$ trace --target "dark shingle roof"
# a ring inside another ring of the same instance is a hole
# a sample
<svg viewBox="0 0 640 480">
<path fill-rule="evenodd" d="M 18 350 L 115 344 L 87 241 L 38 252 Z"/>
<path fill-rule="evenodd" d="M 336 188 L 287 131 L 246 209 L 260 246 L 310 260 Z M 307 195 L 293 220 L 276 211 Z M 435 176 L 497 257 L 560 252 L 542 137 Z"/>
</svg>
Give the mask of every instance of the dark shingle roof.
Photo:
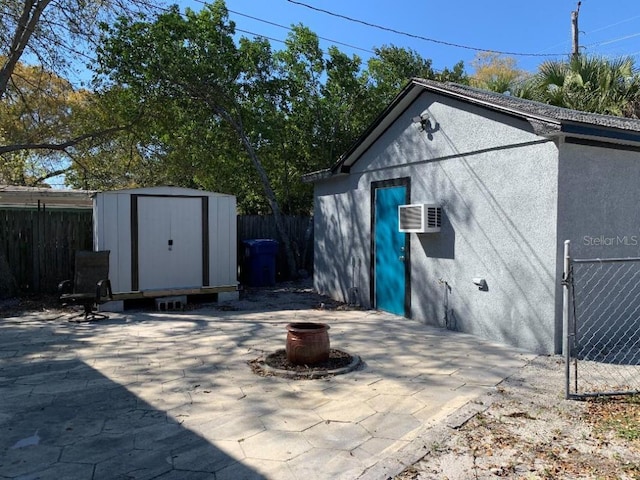
<svg viewBox="0 0 640 480">
<path fill-rule="evenodd" d="M 528 116 L 542 117 L 552 120 L 582 123 L 597 126 L 640 132 L 640 120 L 578 111 L 520 98 L 448 82 L 444 83 L 418 78 L 412 79 L 412 84 L 422 85 L 429 90 L 438 90 L 442 93 L 460 97 L 470 101 L 480 103 L 500 109 L 500 107 Z"/>
</svg>

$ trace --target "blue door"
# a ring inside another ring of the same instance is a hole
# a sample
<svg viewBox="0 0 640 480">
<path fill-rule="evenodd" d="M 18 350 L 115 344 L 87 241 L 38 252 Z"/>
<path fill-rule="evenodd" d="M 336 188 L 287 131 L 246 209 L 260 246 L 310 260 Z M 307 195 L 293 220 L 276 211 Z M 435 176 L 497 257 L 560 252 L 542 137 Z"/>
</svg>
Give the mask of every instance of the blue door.
<svg viewBox="0 0 640 480">
<path fill-rule="evenodd" d="M 405 300 L 407 289 L 405 273 L 406 234 L 398 231 L 398 206 L 407 203 L 407 190 L 406 186 L 379 187 L 375 189 L 375 224 L 374 228 L 375 246 L 375 268 L 374 272 L 375 298 L 375 308 L 406 317 Z"/>
</svg>

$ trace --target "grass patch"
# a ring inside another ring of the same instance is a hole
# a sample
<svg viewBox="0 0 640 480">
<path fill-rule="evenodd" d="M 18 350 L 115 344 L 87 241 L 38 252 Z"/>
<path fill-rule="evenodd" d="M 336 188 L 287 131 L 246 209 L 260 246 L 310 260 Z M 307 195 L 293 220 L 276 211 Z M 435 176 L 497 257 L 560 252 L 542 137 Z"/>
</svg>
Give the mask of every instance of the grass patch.
<svg viewBox="0 0 640 480">
<path fill-rule="evenodd" d="M 617 437 L 631 442 L 638 443 L 638 448 L 640 451 L 640 395 L 628 396 L 599 398 L 589 401 L 587 412 L 587 420 L 593 425 L 595 432 L 601 436 L 605 436 L 610 433 L 614 433 Z"/>
</svg>

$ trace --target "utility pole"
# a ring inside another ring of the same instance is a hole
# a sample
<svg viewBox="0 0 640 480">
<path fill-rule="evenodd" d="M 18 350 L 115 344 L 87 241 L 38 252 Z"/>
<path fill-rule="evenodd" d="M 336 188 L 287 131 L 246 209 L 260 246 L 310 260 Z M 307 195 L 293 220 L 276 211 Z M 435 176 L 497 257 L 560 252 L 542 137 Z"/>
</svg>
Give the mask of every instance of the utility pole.
<svg viewBox="0 0 640 480">
<path fill-rule="evenodd" d="M 573 59 L 577 58 L 580 54 L 579 47 L 579 37 L 578 20 L 579 12 L 581 4 L 581 1 L 578 1 L 576 10 L 571 12 L 572 36 L 572 46 L 573 44 L 572 53 L 572 57 Z"/>
</svg>

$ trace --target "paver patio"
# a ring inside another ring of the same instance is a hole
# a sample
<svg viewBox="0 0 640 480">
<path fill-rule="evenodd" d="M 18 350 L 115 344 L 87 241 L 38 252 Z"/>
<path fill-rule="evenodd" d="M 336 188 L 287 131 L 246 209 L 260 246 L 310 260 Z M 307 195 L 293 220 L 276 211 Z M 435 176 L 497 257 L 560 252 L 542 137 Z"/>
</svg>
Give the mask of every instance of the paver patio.
<svg viewBox="0 0 640 480">
<path fill-rule="evenodd" d="M 471 336 L 420 325 L 414 321 L 378 312 L 318 310 L 226 311 L 204 308 L 186 312 L 125 312 L 96 323 L 77 324 L 46 314 L 0 319 L 0 464 L 0 478 L 83 479 L 337 479 L 380 478 L 400 472 L 403 465 L 422 456 L 414 447 L 428 429 L 523 366 L 533 355 Z M 284 346 L 287 322 L 312 321 L 329 323 L 331 346 L 362 356 L 364 367 L 348 374 L 317 380 L 298 380 L 254 375 L 247 362 Z"/>
</svg>

